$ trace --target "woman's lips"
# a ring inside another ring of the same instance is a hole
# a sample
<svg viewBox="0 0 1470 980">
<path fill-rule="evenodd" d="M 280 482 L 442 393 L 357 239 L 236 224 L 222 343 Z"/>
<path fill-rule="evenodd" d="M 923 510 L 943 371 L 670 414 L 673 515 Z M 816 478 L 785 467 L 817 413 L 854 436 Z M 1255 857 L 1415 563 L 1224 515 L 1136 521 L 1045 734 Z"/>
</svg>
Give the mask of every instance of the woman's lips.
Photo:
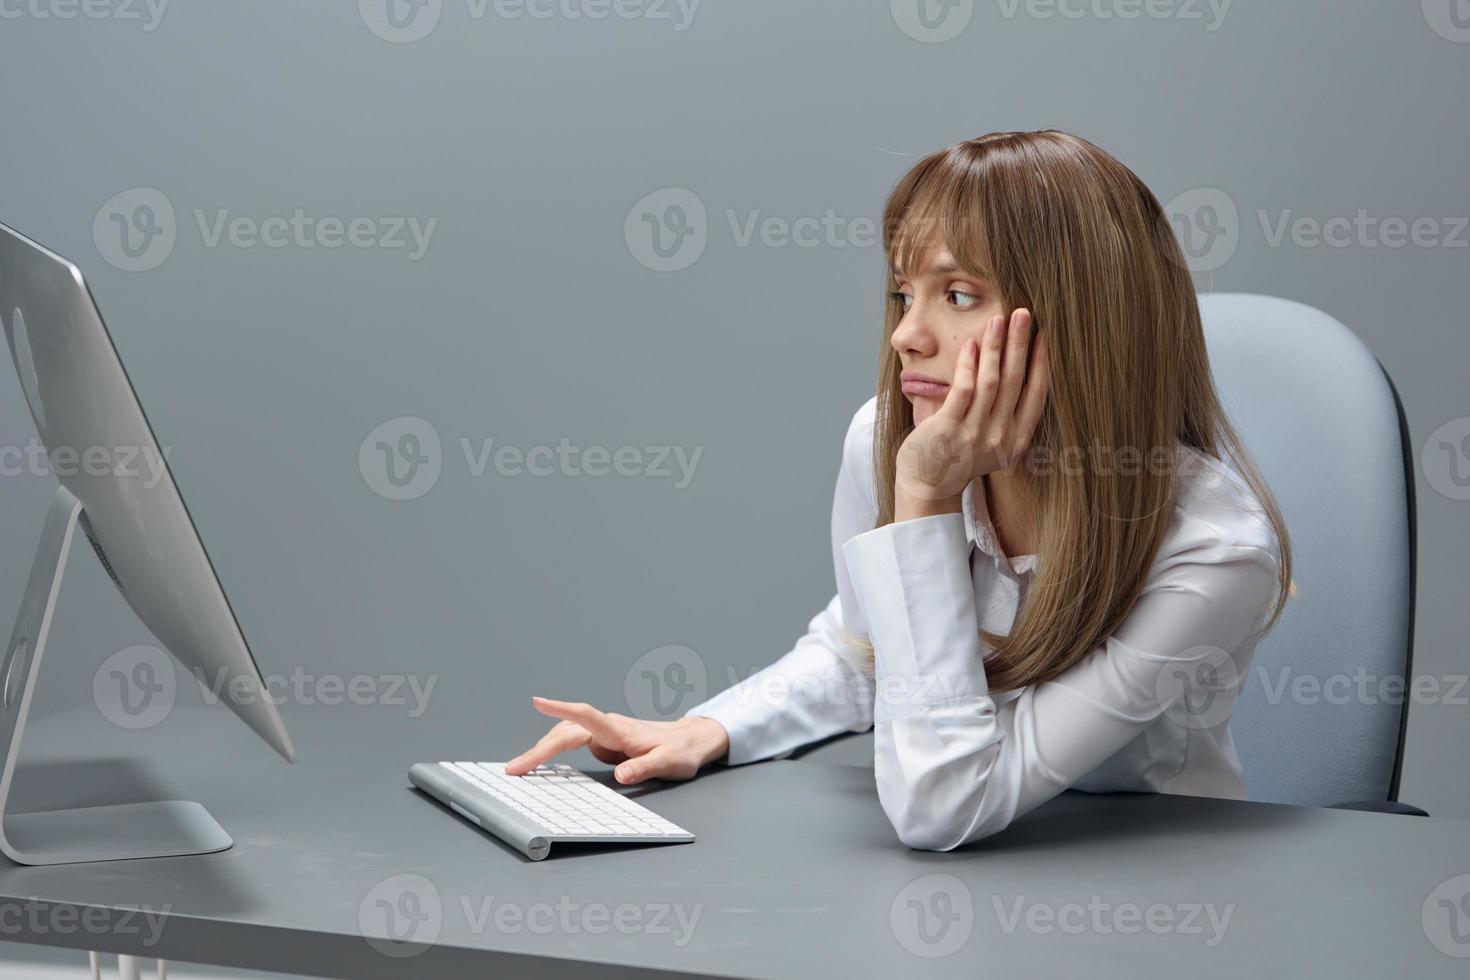
<svg viewBox="0 0 1470 980">
<path fill-rule="evenodd" d="M 942 398 L 946 396 L 950 386 L 929 376 L 920 374 L 916 372 L 902 372 L 901 377 L 901 387 L 904 394 L 910 397 Z"/>
</svg>

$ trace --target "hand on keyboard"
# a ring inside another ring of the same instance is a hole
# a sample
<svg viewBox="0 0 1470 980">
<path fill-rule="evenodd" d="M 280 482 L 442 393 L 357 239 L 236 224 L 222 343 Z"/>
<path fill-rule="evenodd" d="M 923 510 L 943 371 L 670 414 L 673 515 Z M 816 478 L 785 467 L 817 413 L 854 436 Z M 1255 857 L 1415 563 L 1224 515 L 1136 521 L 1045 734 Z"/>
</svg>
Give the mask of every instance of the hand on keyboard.
<svg viewBox="0 0 1470 980">
<path fill-rule="evenodd" d="M 562 752 L 586 746 L 599 761 L 615 765 L 614 776 L 621 784 L 635 784 L 651 778 L 682 780 L 694 777 L 702 766 L 725 756 L 728 751 L 728 737 L 723 726 L 713 719 L 698 716 L 669 721 L 647 721 L 602 711 L 590 705 L 533 697 L 533 705 L 544 714 L 562 719 L 531 749 L 504 764 L 507 775 L 523 775 Z"/>
</svg>

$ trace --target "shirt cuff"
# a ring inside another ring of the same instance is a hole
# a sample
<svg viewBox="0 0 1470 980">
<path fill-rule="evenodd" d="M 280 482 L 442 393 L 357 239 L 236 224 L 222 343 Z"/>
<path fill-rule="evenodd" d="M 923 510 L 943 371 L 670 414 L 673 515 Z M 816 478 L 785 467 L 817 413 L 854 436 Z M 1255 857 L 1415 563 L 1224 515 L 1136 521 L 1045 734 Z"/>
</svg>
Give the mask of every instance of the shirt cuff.
<svg viewBox="0 0 1470 980">
<path fill-rule="evenodd" d="M 970 563 L 970 547 L 961 513 L 935 515 L 889 524 L 854 537 L 843 545 L 843 556 L 859 603 L 865 615 L 875 653 L 875 725 L 936 704 L 988 695 Z"/>
<path fill-rule="evenodd" d="M 741 765 L 762 758 L 785 758 L 795 748 L 764 757 L 760 752 L 763 736 L 769 735 L 770 719 L 768 712 L 752 710 L 751 706 L 738 704 L 733 688 L 729 688 L 686 712 L 684 717 L 705 717 L 715 720 L 725 729 L 728 739 L 728 753 L 719 761 L 726 765 Z"/>
</svg>

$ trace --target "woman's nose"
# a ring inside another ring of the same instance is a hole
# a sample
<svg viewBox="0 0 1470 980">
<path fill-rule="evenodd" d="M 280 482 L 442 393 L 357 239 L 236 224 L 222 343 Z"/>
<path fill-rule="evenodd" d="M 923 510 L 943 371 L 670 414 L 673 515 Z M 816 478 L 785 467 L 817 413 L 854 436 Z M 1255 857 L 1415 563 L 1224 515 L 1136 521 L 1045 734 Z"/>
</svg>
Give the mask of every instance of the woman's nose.
<svg viewBox="0 0 1470 980">
<path fill-rule="evenodd" d="M 928 329 L 916 308 L 911 307 L 895 328 L 891 338 L 891 344 L 897 353 L 925 357 L 932 356 L 936 349 L 936 339 L 932 331 Z"/>
</svg>

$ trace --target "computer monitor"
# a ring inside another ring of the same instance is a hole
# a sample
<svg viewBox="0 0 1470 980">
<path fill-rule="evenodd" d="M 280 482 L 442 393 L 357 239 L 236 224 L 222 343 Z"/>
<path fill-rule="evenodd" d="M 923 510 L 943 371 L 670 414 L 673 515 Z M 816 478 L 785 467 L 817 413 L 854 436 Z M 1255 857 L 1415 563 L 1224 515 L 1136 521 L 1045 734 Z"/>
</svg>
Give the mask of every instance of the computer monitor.
<svg viewBox="0 0 1470 980">
<path fill-rule="evenodd" d="M 6 761 L 0 777 L 0 811 L 8 798 L 22 732 L 74 529 L 80 525 L 101 565 L 145 626 L 188 671 L 221 680 L 222 701 L 282 757 L 294 762 L 294 749 L 235 616 L 80 270 L 75 264 L 0 223 L 0 322 L 40 439 L 51 455 L 61 450 L 80 465 L 52 466 L 59 479 L 11 641 L 0 669 L 0 737 Z M 230 847 L 230 838 L 197 803 L 166 801 L 3 816 L 0 850 L 22 864 L 46 864 L 211 852 Z M 84 465 L 89 450 L 94 460 L 126 453 L 150 465 Z"/>
</svg>

